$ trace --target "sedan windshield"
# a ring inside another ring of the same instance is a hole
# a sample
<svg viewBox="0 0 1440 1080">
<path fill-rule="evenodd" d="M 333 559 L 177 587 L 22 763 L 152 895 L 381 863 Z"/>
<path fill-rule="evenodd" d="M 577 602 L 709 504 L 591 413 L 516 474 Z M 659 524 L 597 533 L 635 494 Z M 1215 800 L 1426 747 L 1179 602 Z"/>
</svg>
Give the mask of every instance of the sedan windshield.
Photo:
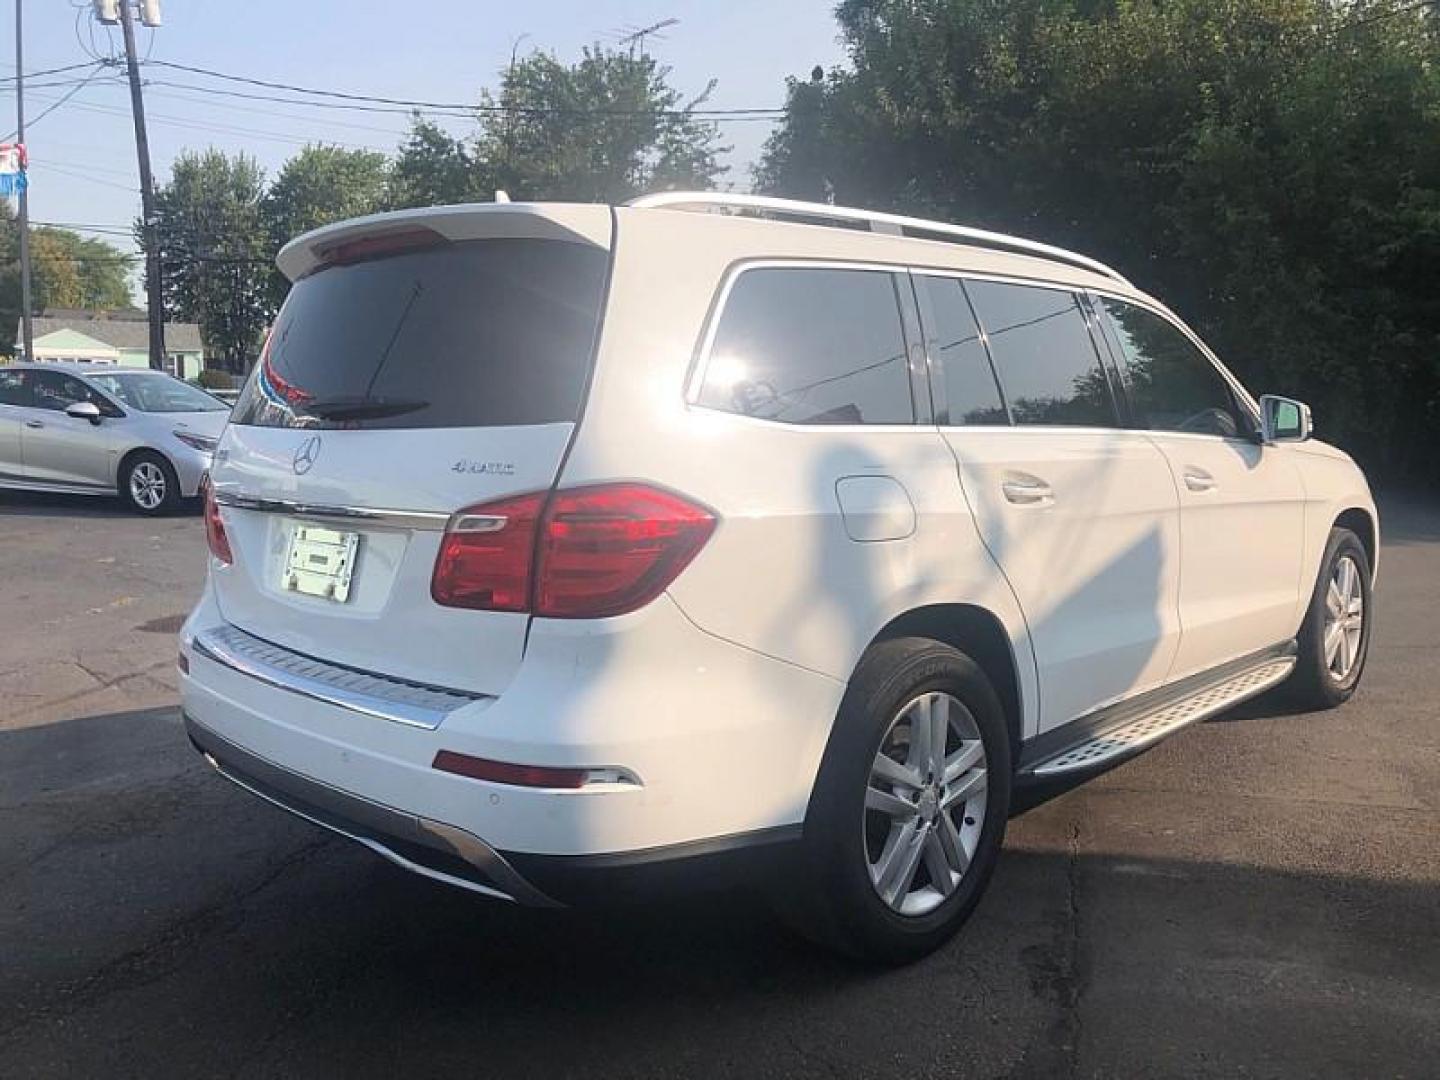
<svg viewBox="0 0 1440 1080">
<path fill-rule="evenodd" d="M 87 374 L 90 381 L 125 405 L 143 412 L 164 413 L 219 411 L 230 408 L 227 404 L 205 392 L 167 374 L 159 373 L 108 373 L 104 374 Z"/>
</svg>

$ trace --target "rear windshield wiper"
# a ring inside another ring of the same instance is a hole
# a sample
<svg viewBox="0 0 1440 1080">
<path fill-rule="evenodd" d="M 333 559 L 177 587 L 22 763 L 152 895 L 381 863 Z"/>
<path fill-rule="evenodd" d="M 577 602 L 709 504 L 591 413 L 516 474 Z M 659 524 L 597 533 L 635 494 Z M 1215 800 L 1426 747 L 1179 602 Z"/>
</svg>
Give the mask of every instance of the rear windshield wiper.
<svg viewBox="0 0 1440 1080">
<path fill-rule="evenodd" d="M 308 401 L 296 409 L 297 413 L 327 420 L 350 420 L 373 419 L 397 416 L 427 408 L 431 403 L 425 400 L 392 399 L 362 396 L 339 396 L 328 398 L 320 398 Z"/>
</svg>

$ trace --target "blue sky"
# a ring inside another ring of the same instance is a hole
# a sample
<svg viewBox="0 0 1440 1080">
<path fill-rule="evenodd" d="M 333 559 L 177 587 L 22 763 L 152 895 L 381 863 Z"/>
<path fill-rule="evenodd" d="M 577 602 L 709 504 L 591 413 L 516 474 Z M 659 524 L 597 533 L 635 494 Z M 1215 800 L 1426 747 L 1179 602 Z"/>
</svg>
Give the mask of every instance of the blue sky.
<svg viewBox="0 0 1440 1080">
<path fill-rule="evenodd" d="M 672 18 L 681 20 L 648 50 L 674 69 L 672 82 L 684 92 L 698 93 L 712 76 L 720 81 L 710 103 L 717 107 L 771 107 L 783 102 L 783 79 L 843 60 L 830 0 L 541 0 L 522 5 L 467 0 L 162 0 L 165 26 L 153 32 L 140 29 L 139 50 L 159 59 L 307 86 L 421 100 L 472 101 L 508 61 L 513 44 L 523 33 L 522 52 L 538 47 L 571 61 L 587 43 L 612 41 L 625 29 Z M 127 90 L 119 80 L 87 86 L 28 132 L 31 158 L 30 214 L 35 221 L 127 226 L 139 210 L 138 184 Z M 173 88 L 151 87 L 146 96 L 156 182 L 167 179 L 171 160 L 182 149 L 210 146 L 253 153 L 272 176 L 285 159 L 310 140 L 393 150 L 407 125 L 404 116 L 347 113 L 215 97 Z M 86 61 L 92 28 L 101 53 L 109 51 L 104 29 L 91 23 L 88 0 L 77 28 L 75 0 L 26 0 L 25 67 L 33 71 Z M 743 190 L 769 124 L 728 123 L 721 132 L 734 149 L 728 181 Z M 0 74 L 13 75 L 13 10 L 7 2 L 0 17 Z M 28 89 L 27 114 L 33 118 L 69 88 Z M 14 128 L 14 90 L 0 90 L 0 137 Z M 188 74 L 150 69 L 150 77 L 223 86 Z M 69 80 L 82 71 L 36 81 Z M 131 248 L 124 238 L 97 234 Z"/>
</svg>

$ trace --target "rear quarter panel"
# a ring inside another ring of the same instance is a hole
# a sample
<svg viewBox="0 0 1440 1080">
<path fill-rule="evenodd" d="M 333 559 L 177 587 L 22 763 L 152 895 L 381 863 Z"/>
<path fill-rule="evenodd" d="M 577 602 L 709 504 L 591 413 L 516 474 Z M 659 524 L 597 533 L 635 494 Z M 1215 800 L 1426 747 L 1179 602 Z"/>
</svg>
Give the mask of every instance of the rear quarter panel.
<svg viewBox="0 0 1440 1080">
<path fill-rule="evenodd" d="M 864 648 L 889 621 L 909 610 L 936 603 L 970 603 L 994 613 L 1011 641 L 1023 703 L 1022 735 L 1035 731 L 1035 670 L 1024 620 L 1008 585 L 983 547 L 960 487 L 953 457 L 934 427 L 791 426 L 693 407 L 686 403 L 686 382 L 715 296 L 728 270 L 739 261 L 760 258 L 829 259 L 911 265 L 919 248 L 937 247 L 936 259 L 954 260 L 953 247 L 866 236 L 861 244 L 847 231 L 667 211 L 619 209 L 615 265 L 592 389 L 562 481 L 565 486 L 630 478 L 658 483 L 712 506 L 722 521 L 709 545 L 669 590 L 688 618 L 710 634 L 837 679 L 848 680 Z M 902 475 L 919 524 L 904 540 L 862 544 L 848 538 L 835 496 L 836 476 Z M 1033 260 L 995 256 L 1008 272 Z"/>
</svg>

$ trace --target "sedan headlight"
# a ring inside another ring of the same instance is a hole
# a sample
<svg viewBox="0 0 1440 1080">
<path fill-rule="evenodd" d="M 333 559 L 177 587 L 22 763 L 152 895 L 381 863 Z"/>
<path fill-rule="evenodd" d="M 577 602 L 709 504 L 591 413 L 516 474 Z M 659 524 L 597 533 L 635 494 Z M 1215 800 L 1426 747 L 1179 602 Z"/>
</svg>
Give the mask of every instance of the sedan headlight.
<svg viewBox="0 0 1440 1080">
<path fill-rule="evenodd" d="M 173 433 L 177 439 L 196 450 L 206 453 L 212 453 L 218 442 L 217 438 L 183 430 L 175 430 Z"/>
</svg>

